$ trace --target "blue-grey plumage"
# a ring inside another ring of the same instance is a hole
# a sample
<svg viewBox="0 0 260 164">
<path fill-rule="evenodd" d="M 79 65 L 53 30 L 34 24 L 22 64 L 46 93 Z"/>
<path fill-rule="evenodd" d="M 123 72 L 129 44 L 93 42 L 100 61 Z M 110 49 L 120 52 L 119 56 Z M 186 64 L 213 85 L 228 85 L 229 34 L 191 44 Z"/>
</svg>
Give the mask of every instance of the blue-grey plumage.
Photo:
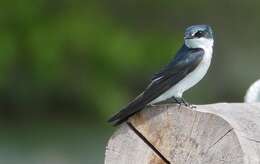
<svg viewBox="0 0 260 164">
<path fill-rule="evenodd" d="M 143 109 L 146 105 L 151 104 L 157 103 L 168 99 L 173 97 L 176 98 L 182 98 L 182 94 L 187 90 L 192 87 L 200 81 L 206 74 L 211 62 L 213 43 L 213 33 L 211 27 L 207 25 L 194 25 L 187 28 L 184 35 L 184 43 L 180 50 L 177 53 L 173 60 L 164 68 L 159 72 L 154 75 L 151 82 L 145 90 L 125 107 L 119 112 L 108 120 L 115 125 L 121 124 L 122 122 L 126 121 L 129 117 Z"/>
</svg>

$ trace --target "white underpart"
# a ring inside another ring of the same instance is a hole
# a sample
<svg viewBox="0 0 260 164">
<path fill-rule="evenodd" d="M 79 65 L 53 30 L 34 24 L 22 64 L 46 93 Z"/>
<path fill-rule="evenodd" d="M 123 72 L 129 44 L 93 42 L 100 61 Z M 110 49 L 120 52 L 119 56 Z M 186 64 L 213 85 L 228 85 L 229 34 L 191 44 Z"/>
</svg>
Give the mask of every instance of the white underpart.
<svg viewBox="0 0 260 164">
<path fill-rule="evenodd" d="M 200 38 L 198 39 L 191 39 L 185 40 L 185 44 L 190 48 L 202 48 L 205 52 L 202 60 L 198 66 L 183 79 L 180 81 L 175 85 L 165 92 L 160 96 L 151 102 L 151 104 L 153 104 L 167 99 L 173 97 L 178 97 L 178 98 L 182 97 L 183 93 L 195 85 L 204 77 L 207 72 L 211 62 L 212 54 L 213 50 L 212 48 L 214 43 L 213 39 Z"/>
<path fill-rule="evenodd" d="M 244 101 L 248 103 L 260 102 L 260 79 L 258 80 L 251 85 L 247 91 L 247 92 L 244 98 Z"/>
</svg>

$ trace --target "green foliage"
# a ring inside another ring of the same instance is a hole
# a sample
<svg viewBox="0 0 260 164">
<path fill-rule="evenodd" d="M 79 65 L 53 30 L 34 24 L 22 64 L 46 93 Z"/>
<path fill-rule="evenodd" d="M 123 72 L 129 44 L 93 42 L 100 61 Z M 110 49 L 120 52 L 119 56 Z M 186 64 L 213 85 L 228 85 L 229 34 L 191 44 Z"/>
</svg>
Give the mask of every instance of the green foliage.
<svg viewBox="0 0 260 164">
<path fill-rule="evenodd" d="M 47 109 L 56 108 L 58 104 L 63 103 L 62 107 L 72 104 L 70 107 L 86 112 L 93 110 L 99 115 L 107 116 L 127 102 L 132 95 L 130 89 L 139 86 L 138 81 L 131 84 L 134 79 L 150 73 L 161 64 L 171 57 L 170 55 L 180 44 L 180 35 L 152 29 L 144 30 L 140 30 L 126 26 L 115 19 L 113 15 L 98 2 L 94 1 L 86 2 L 76 2 L 62 1 L 58 2 L 46 1 L 33 1 L 25 3 L 20 2 L 13 4 L 5 4 L 5 16 L 2 18 L 5 22 L 1 33 L 0 48 L 1 59 L 0 70 L 1 88 L 13 88 L 16 93 L 9 98 L 16 103 L 14 108 L 27 108 L 27 110 L 37 110 L 30 100 L 35 100 L 42 110 Z M 6 92 L 11 92 L 7 89 Z"/>
</svg>

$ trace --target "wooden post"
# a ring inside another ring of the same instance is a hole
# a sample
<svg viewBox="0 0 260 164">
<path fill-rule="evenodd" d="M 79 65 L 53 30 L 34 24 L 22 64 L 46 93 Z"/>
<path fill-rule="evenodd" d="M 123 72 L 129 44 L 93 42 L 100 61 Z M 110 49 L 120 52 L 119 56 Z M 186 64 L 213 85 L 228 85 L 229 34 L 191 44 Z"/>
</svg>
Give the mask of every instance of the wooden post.
<svg viewBox="0 0 260 164">
<path fill-rule="evenodd" d="M 256 104 L 234 103 L 219 103 L 221 104 L 199 105 L 194 110 L 183 106 L 173 105 L 160 105 L 147 108 L 130 118 L 129 121 L 159 152 L 172 164 L 260 164 L 260 103 Z M 110 139 L 106 148 L 105 159 L 105 164 L 161 164 L 165 163 L 126 123 L 123 123 Z"/>
</svg>

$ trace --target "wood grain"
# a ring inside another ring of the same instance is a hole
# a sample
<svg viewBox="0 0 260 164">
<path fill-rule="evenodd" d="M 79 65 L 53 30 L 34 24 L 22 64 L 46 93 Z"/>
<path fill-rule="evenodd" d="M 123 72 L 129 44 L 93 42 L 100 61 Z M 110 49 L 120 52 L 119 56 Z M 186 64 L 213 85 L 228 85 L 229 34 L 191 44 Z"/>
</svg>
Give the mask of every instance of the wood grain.
<svg viewBox="0 0 260 164">
<path fill-rule="evenodd" d="M 260 104 L 230 103 L 218 103 L 220 104 L 202 105 L 198 105 L 196 109 L 192 109 L 182 106 L 166 104 L 147 108 L 130 118 L 129 120 L 135 127 L 140 132 L 169 160 L 173 164 L 256 164 L 260 163 Z M 105 164 L 159 164 L 164 163 L 143 141 L 126 124 L 122 124 L 116 131 L 110 139 L 106 148 L 105 160 Z"/>
</svg>

